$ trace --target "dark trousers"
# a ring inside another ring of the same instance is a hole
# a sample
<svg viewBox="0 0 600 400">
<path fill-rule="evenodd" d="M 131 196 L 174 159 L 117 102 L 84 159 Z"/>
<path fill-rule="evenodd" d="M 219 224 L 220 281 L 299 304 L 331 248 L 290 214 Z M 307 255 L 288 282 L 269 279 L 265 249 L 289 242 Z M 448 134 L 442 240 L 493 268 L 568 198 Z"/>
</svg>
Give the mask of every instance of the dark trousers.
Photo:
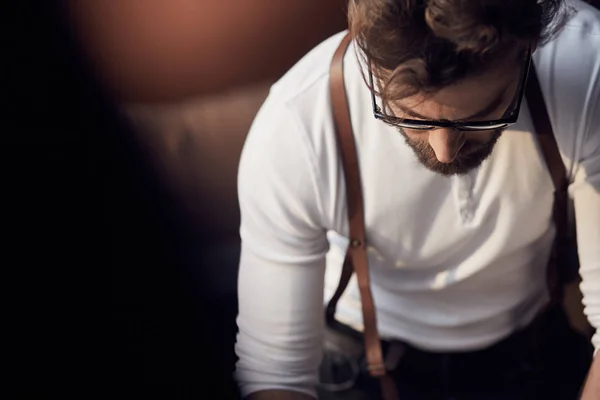
<svg viewBox="0 0 600 400">
<path fill-rule="evenodd" d="M 426 399 L 437 400 L 478 400 L 531 399 L 576 400 L 579 395 L 592 359 L 592 348 L 590 340 L 572 329 L 562 308 L 556 307 L 545 315 L 535 333 L 531 327 L 516 333 L 487 349 L 472 352 L 438 353 L 423 351 L 404 344 L 404 354 L 395 369 L 390 372 L 397 384 L 400 400 Z M 321 399 L 380 399 L 378 381 L 362 372 L 351 390 L 335 393 L 320 392 Z M 391 343 L 383 342 L 384 355 L 390 349 Z"/>
</svg>

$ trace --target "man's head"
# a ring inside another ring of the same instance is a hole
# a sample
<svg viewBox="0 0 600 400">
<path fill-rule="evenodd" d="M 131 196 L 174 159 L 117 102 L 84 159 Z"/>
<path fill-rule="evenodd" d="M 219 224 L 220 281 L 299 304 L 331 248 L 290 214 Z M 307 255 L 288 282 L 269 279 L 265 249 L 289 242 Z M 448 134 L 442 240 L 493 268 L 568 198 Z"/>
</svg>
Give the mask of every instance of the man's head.
<svg viewBox="0 0 600 400">
<path fill-rule="evenodd" d="M 560 27 L 566 14 L 561 13 L 562 0 L 355 0 L 350 3 L 350 29 L 374 77 L 371 89 L 378 98 L 383 120 L 397 126 L 422 163 L 431 170 L 447 175 L 464 173 L 479 166 L 491 153 L 503 125 L 491 125 L 491 129 L 473 130 L 467 125 L 471 122 L 503 121 L 517 112 L 531 49 L 550 38 Z M 416 129 L 389 121 L 401 121 L 405 119 L 436 122 L 440 125 L 420 126 Z"/>
</svg>

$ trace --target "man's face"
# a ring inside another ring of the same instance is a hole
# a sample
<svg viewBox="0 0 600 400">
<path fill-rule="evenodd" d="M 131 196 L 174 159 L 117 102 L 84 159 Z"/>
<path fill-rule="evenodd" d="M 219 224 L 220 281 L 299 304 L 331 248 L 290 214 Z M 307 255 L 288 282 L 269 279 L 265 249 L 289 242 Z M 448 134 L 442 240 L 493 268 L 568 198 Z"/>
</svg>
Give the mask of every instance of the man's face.
<svg viewBox="0 0 600 400">
<path fill-rule="evenodd" d="M 516 97 L 522 64 L 514 62 L 515 58 L 510 57 L 511 61 L 497 67 L 479 76 L 466 79 L 461 82 L 444 88 L 429 96 L 415 95 L 392 103 L 390 107 L 396 116 L 405 118 L 429 120 L 468 121 L 480 121 L 500 119 L 512 104 Z M 496 142 L 501 135 L 499 130 L 467 132 L 444 128 L 427 131 L 399 128 L 407 143 L 413 150 L 421 163 L 430 170 L 444 175 L 464 174 L 478 167 L 491 154 Z"/>
</svg>

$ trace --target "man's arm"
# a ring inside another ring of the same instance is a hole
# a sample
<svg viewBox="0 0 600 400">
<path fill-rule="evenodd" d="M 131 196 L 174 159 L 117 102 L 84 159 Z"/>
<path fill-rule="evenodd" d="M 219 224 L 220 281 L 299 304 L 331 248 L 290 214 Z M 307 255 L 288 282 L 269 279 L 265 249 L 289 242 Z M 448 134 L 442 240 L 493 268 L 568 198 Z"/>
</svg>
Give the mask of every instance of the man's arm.
<svg viewBox="0 0 600 400">
<path fill-rule="evenodd" d="M 584 167 L 579 170 L 578 175 L 585 175 L 585 181 L 580 184 L 575 183 L 573 192 L 577 221 L 578 250 L 581 264 L 580 274 L 582 278 L 581 289 L 584 296 L 584 310 L 590 322 L 597 330 L 593 340 L 596 352 L 582 395 L 581 400 L 600 400 L 600 350 L 600 299 L 600 139 L 596 138 L 596 146 L 587 162 L 583 163 Z"/>
<path fill-rule="evenodd" d="M 600 102 L 587 102 L 585 113 L 589 118 L 580 118 L 587 122 L 584 131 L 585 133 L 580 148 L 580 155 L 572 184 L 569 189 L 574 202 L 577 232 L 578 251 L 580 262 L 580 273 L 582 280 L 580 287 L 583 295 L 584 312 L 592 326 L 597 329 L 593 342 L 595 349 L 595 357 L 582 394 L 582 400 L 600 400 L 600 252 Z M 593 94 L 589 97 L 596 100 L 600 95 L 600 84 L 597 78 L 590 81 L 597 83 L 590 89 Z"/>
<path fill-rule="evenodd" d="M 596 356 L 593 363 L 584 388 L 582 395 L 581 400 L 600 400 L 600 357 Z"/>
<path fill-rule="evenodd" d="M 238 283 L 239 305 L 238 325 L 236 378 L 239 382 L 242 395 L 254 399 L 299 399 L 315 397 L 319 363 L 322 355 L 323 316 L 323 300 L 325 261 L 328 245 L 321 213 L 321 198 L 314 155 L 306 137 L 292 113 L 277 94 L 272 92 L 257 117 L 246 142 L 240 163 L 238 189 L 242 221 L 240 230 L 242 245 Z"/>
</svg>

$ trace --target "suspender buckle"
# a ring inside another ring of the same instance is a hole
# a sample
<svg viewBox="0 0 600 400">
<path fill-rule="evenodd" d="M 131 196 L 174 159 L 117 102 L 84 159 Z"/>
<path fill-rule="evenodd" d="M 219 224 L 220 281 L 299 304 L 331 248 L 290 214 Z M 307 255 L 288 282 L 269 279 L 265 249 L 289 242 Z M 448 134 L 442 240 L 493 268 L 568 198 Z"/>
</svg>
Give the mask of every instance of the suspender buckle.
<svg viewBox="0 0 600 400">
<path fill-rule="evenodd" d="M 367 369 L 371 376 L 375 377 L 379 377 L 385 375 L 386 373 L 386 369 L 384 364 L 367 364 Z"/>
</svg>

